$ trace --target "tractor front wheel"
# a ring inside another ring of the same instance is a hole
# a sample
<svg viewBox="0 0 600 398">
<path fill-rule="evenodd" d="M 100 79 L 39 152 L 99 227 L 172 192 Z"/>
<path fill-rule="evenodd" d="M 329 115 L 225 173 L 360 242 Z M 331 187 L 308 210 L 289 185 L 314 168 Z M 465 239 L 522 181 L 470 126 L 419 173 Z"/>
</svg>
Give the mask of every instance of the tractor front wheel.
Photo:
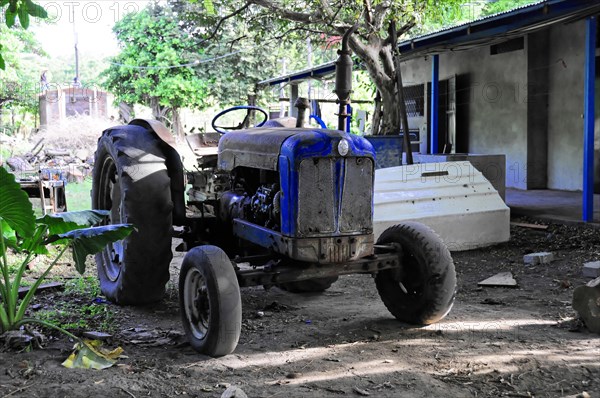
<svg viewBox="0 0 600 398">
<path fill-rule="evenodd" d="M 385 270 L 378 273 L 375 279 L 377 289 L 383 302 L 389 311 L 399 320 L 410 324 L 425 325 L 434 323 L 444 318 L 451 309 L 455 299 L 456 277 L 454 265 L 449 251 L 444 243 L 432 229 L 422 224 L 414 222 L 407 222 L 389 228 L 383 232 L 378 240 L 376 245 L 396 245 L 402 268 Z"/>
<path fill-rule="evenodd" d="M 240 290 L 233 264 L 222 249 L 209 245 L 195 247 L 186 254 L 182 264 L 179 280 L 179 300 L 184 331 L 191 345 L 196 351 L 214 357 L 230 354 L 236 347 L 241 333 L 242 311 Z"/>
</svg>

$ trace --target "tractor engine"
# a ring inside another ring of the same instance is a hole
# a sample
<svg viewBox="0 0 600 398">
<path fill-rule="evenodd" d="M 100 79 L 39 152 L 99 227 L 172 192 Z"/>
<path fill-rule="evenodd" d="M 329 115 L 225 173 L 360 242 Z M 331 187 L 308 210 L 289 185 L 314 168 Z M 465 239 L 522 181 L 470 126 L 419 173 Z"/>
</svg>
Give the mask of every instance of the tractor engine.
<svg viewBox="0 0 600 398">
<path fill-rule="evenodd" d="M 247 219 L 254 223 L 279 232 L 280 216 L 280 206 L 279 201 L 280 195 L 279 184 L 271 184 L 273 185 L 259 187 L 250 202 L 250 217 Z"/>
<path fill-rule="evenodd" d="M 372 223 L 374 163 L 373 149 L 367 141 L 338 131 L 303 129 L 257 128 L 223 135 L 219 143 L 218 170 L 230 173 L 230 189 L 220 196 L 218 218 L 227 225 L 232 225 L 232 232 L 234 236 L 263 247 L 297 261 L 320 263 L 341 263 L 364 257 L 373 253 L 373 227 Z"/>
<path fill-rule="evenodd" d="M 253 170 L 236 170 L 232 178 L 232 185 L 234 189 L 224 192 L 220 198 L 220 203 L 219 218 L 228 224 L 232 224 L 235 219 L 245 220 L 254 224 L 276 231 L 280 231 L 280 191 L 278 182 L 262 183 L 254 184 L 247 181 L 257 180 L 253 178 L 247 179 L 239 175 L 250 176 Z"/>
</svg>

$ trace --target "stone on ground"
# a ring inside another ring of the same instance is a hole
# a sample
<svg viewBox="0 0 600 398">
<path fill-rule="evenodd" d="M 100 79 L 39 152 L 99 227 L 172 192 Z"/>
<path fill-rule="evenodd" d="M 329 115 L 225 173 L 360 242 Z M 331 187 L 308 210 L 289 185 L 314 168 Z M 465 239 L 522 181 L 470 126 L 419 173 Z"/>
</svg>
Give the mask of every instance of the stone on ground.
<svg viewBox="0 0 600 398">
<path fill-rule="evenodd" d="M 578 313 L 585 323 L 587 328 L 592 332 L 600 334 L 600 276 L 584 285 L 578 287 L 574 290 L 572 306 Z"/>
<path fill-rule="evenodd" d="M 589 262 L 584 264 L 583 269 L 583 277 L 594 278 L 600 277 L 600 261 L 596 261 L 592 262 Z"/>
<path fill-rule="evenodd" d="M 542 264 L 546 264 L 552 262 L 554 259 L 554 254 L 550 252 L 537 252 L 539 253 L 534 253 L 526 254 L 523 259 L 524 263 L 527 264 L 531 265 Z"/>
</svg>

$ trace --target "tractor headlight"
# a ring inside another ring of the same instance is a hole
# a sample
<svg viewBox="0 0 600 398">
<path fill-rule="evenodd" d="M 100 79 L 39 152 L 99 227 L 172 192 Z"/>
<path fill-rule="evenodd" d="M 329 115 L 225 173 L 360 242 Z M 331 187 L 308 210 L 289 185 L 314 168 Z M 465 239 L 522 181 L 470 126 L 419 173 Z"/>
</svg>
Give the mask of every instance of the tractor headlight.
<svg viewBox="0 0 600 398">
<path fill-rule="evenodd" d="M 345 139 L 341 139 L 338 145 L 338 151 L 341 156 L 345 156 L 348 154 L 349 150 L 349 144 L 347 140 Z"/>
</svg>

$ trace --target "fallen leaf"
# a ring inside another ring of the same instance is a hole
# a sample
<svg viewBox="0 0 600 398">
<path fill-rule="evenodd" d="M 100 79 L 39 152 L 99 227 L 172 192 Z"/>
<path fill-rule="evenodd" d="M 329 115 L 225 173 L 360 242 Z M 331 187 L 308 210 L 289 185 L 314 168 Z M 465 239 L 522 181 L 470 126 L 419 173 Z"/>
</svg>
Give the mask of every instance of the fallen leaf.
<svg viewBox="0 0 600 398">
<path fill-rule="evenodd" d="M 62 364 L 64 367 L 72 369 L 92 369 L 101 370 L 111 367 L 116 363 L 116 359 L 120 356 L 123 350 L 120 346 L 113 350 L 107 350 L 101 347 L 103 343 L 98 340 L 84 340 L 77 343 L 74 347 L 74 351 Z"/>
</svg>

